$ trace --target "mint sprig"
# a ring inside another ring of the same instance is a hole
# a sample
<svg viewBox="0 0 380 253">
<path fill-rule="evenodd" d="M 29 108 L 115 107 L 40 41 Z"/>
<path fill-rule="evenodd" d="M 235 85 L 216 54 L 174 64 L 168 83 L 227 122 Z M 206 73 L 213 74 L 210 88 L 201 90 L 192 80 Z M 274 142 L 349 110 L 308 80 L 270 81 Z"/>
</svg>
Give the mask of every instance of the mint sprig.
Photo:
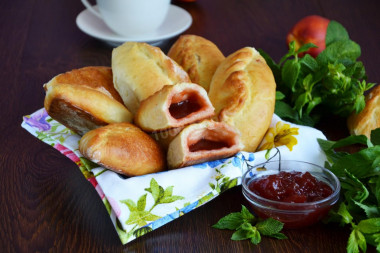
<svg viewBox="0 0 380 253">
<path fill-rule="evenodd" d="M 316 46 L 310 43 L 302 46 L 297 51 L 293 40 L 289 45 L 289 50 L 277 63 L 266 53 L 263 50 L 259 49 L 260 54 L 262 55 L 271 69 L 276 81 L 278 94 L 283 94 L 276 97 L 275 113 L 282 118 L 298 124 L 314 126 L 325 112 L 332 113 L 346 118 L 350 113 L 354 112 L 358 113 L 363 110 L 365 103 L 364 92 L 372 88 L 375 84 L 366 82 L 365 68 L 362 62 L 357 60 L 361 54 L 361 49 L 359 45 L 350 39 L 347 30 L 338 22 L 331 20 L 327 29 L 325 42 L 327 47 L 315 58 L 306 53 L 303 57 L 299 57 L 299 54 L 305 52 L 310 48 Z"/>
<path fill-rule="evenodd" d="M 367 244 L 375 246 L 377 251 L 380 252 L 380 141 L 380 128 L 372 130 L 370 139 L 363 135 L 359 136 L 350 136 L 337 141 L 330 141 L 318 139 L 319 144 L 324 151 L 329 161 L 325 166 L 333 172 L 339 179 L 341 183 L 341 197 L 339 205 L 334 209 L 330 211 L 328 222 L 337 222 L 342 225 L 346 225 L 351 227 L 351 232 L 347 244 L 347 252 L 354 253 L 361 251 L 366 252 L 367 248 Z M 341 151 L 337 151 L 337 149 L 354 144 L 358 144 L 365 147 L 354 153 L 348 153 Z"/>
<path fill-rule="evenodd" d="M 283 229 L 283 223 L 274 219 L 270 218 L 263 220 L 257 219 L 243 204 L 240 212 L 231 213 L 220 219 L 217 223 L 212 226 L 213 228 L 222 229 L 235 230 L 230 240 L 245 240 L 249 239 L 252 243 L 256 245 L 261 242 L 261 235 L 275 238 L 280 239 L 288 239 L 285 235 L 279 232 Z"/>
</svg>

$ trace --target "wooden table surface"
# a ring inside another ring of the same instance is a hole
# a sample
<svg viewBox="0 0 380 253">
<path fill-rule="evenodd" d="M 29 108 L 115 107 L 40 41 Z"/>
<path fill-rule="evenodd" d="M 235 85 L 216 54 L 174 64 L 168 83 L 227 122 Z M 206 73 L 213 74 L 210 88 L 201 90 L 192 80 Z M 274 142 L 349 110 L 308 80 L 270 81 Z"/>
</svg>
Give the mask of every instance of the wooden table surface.
<svg viewBox="0 0 380 253">
<path fill-rule="evenodd" d="M 1 201 L 0 222 L 0 252 L 224 252 L 345 252 L 349 230 L 335 225 L 319 224 L 309 228 L 284 231 L 289 240 L 279 240 L 266 238 L 256 247 L 248 241 L 230 241 L 231 232 L 210 228 L 220 218 L 231 212 L 240 211 L 241 204 L 245 204 L 240 187 L 236 187 L 224 193 L 216 199 L 170 223 L 123 246 L 120 241 L 102 202 L 91 184 L 87 182 L 75 164 L 53 148 L 43 143 L 21 128 L 22 117 L 43 107 L 44 93 L 42 85 L 57 74 L 76 68 L 93 65 L 110 65 L 112 47 L 81 32 L 76 26 L 75 19 L 84 8 L 79 0 L 14 0 L 0 2 L 0 119 L 0 167 L 1 171 L 0 182 Z M 332 0 L 328 1 L 318 0 L 299 1 L 283 0 L 237 0 L 199 0 L 194 3 L 173 3 L 187 10 L 193 16 L 193 24 L 185 33 L 200 35 L 214 42 L 227 55 L 245 46 L 262 48 L 277 60 L 286 52 L 286 34 L 296 21 L 307 15 L 316 14 L 338 21 L 346 27 L 352 39 L 360 44 L 362 51 L 361 59 L 366 67 L 369 82 L 380 82 L 380 2 L 373 0 Z M 344 120 L 333 122 L 322 122 L 319 126 L 330 140 L 348 135 Z M 165 53 L 176 38 L 160 44 Z"/>
</svg>

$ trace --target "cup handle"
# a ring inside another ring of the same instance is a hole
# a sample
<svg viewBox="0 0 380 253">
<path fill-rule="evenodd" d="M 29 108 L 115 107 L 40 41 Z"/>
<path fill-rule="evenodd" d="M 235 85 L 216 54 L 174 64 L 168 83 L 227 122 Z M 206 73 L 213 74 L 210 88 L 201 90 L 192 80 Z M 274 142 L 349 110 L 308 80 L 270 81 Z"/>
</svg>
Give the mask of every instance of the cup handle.
<svg viewBox="0 0 380 253">
<path fill-rule="evenodd" d="M 81 0 L 81 1 L 89 11 L 90 11 L 95 15 L 101 19 L 102 19 L 102 18 L 99 11 L 94 8 L 87 0 Z"/>
</svg>

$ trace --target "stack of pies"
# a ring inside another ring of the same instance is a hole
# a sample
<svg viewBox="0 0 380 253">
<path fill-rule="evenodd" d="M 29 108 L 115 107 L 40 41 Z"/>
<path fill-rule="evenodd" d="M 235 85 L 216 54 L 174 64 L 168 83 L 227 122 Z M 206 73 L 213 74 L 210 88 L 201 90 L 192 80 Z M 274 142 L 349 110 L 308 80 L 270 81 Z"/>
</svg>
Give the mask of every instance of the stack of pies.
<svg viewBox="0 0 380 253">
<path fill-rule="evenodd" d="M 183 35 L 174 43 L 167 56 L 158 48 L 145 43 L 127 42 L 112 51 L 112 67 L 94 66 L 77 69 L 58 75 L 44 85 L 46 92 L 44 107 L 51 117 L 82 136 L 79 145 L 80 152 L 87 158 L 113 171 L 129 176 L 136 176 L 161 171 L 167 168 L 172 169 L 232 156 L 241 150 L 254 152 L 268 129 L 274 110 L 276 85 L 271 71 L 265 61 L 255 49 L 250 47 L 243 48 L 226 57 L 222 53 L 215 44 L 204 38 L 193 35 Z"/>
</svg>

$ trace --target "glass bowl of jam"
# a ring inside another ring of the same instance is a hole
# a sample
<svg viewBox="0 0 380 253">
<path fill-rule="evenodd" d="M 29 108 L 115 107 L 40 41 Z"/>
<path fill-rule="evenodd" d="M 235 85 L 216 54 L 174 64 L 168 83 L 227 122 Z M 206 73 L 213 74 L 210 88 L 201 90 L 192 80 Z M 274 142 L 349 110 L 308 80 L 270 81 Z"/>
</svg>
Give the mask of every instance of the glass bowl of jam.
<svg viewBox="0 0 380 253">
<path fill-rule="evenodd" d="M 314 164 L 306 162 L 290 160 L 282 160 L 280 161 L 270 161 L 250 167 L 244 174 L 242 178 L 242 188 L 243 194 L 248 201 L 254 213 L 261 218 L 266 218 L 270 217 L 278 220 L 284 223 L 284 228 L 297 228 L 309 226 L 316 223 L 327 215 L 332 206 L 338 201 L 341 186 L 338 178 L 329 170 Z"/>
</svg>

